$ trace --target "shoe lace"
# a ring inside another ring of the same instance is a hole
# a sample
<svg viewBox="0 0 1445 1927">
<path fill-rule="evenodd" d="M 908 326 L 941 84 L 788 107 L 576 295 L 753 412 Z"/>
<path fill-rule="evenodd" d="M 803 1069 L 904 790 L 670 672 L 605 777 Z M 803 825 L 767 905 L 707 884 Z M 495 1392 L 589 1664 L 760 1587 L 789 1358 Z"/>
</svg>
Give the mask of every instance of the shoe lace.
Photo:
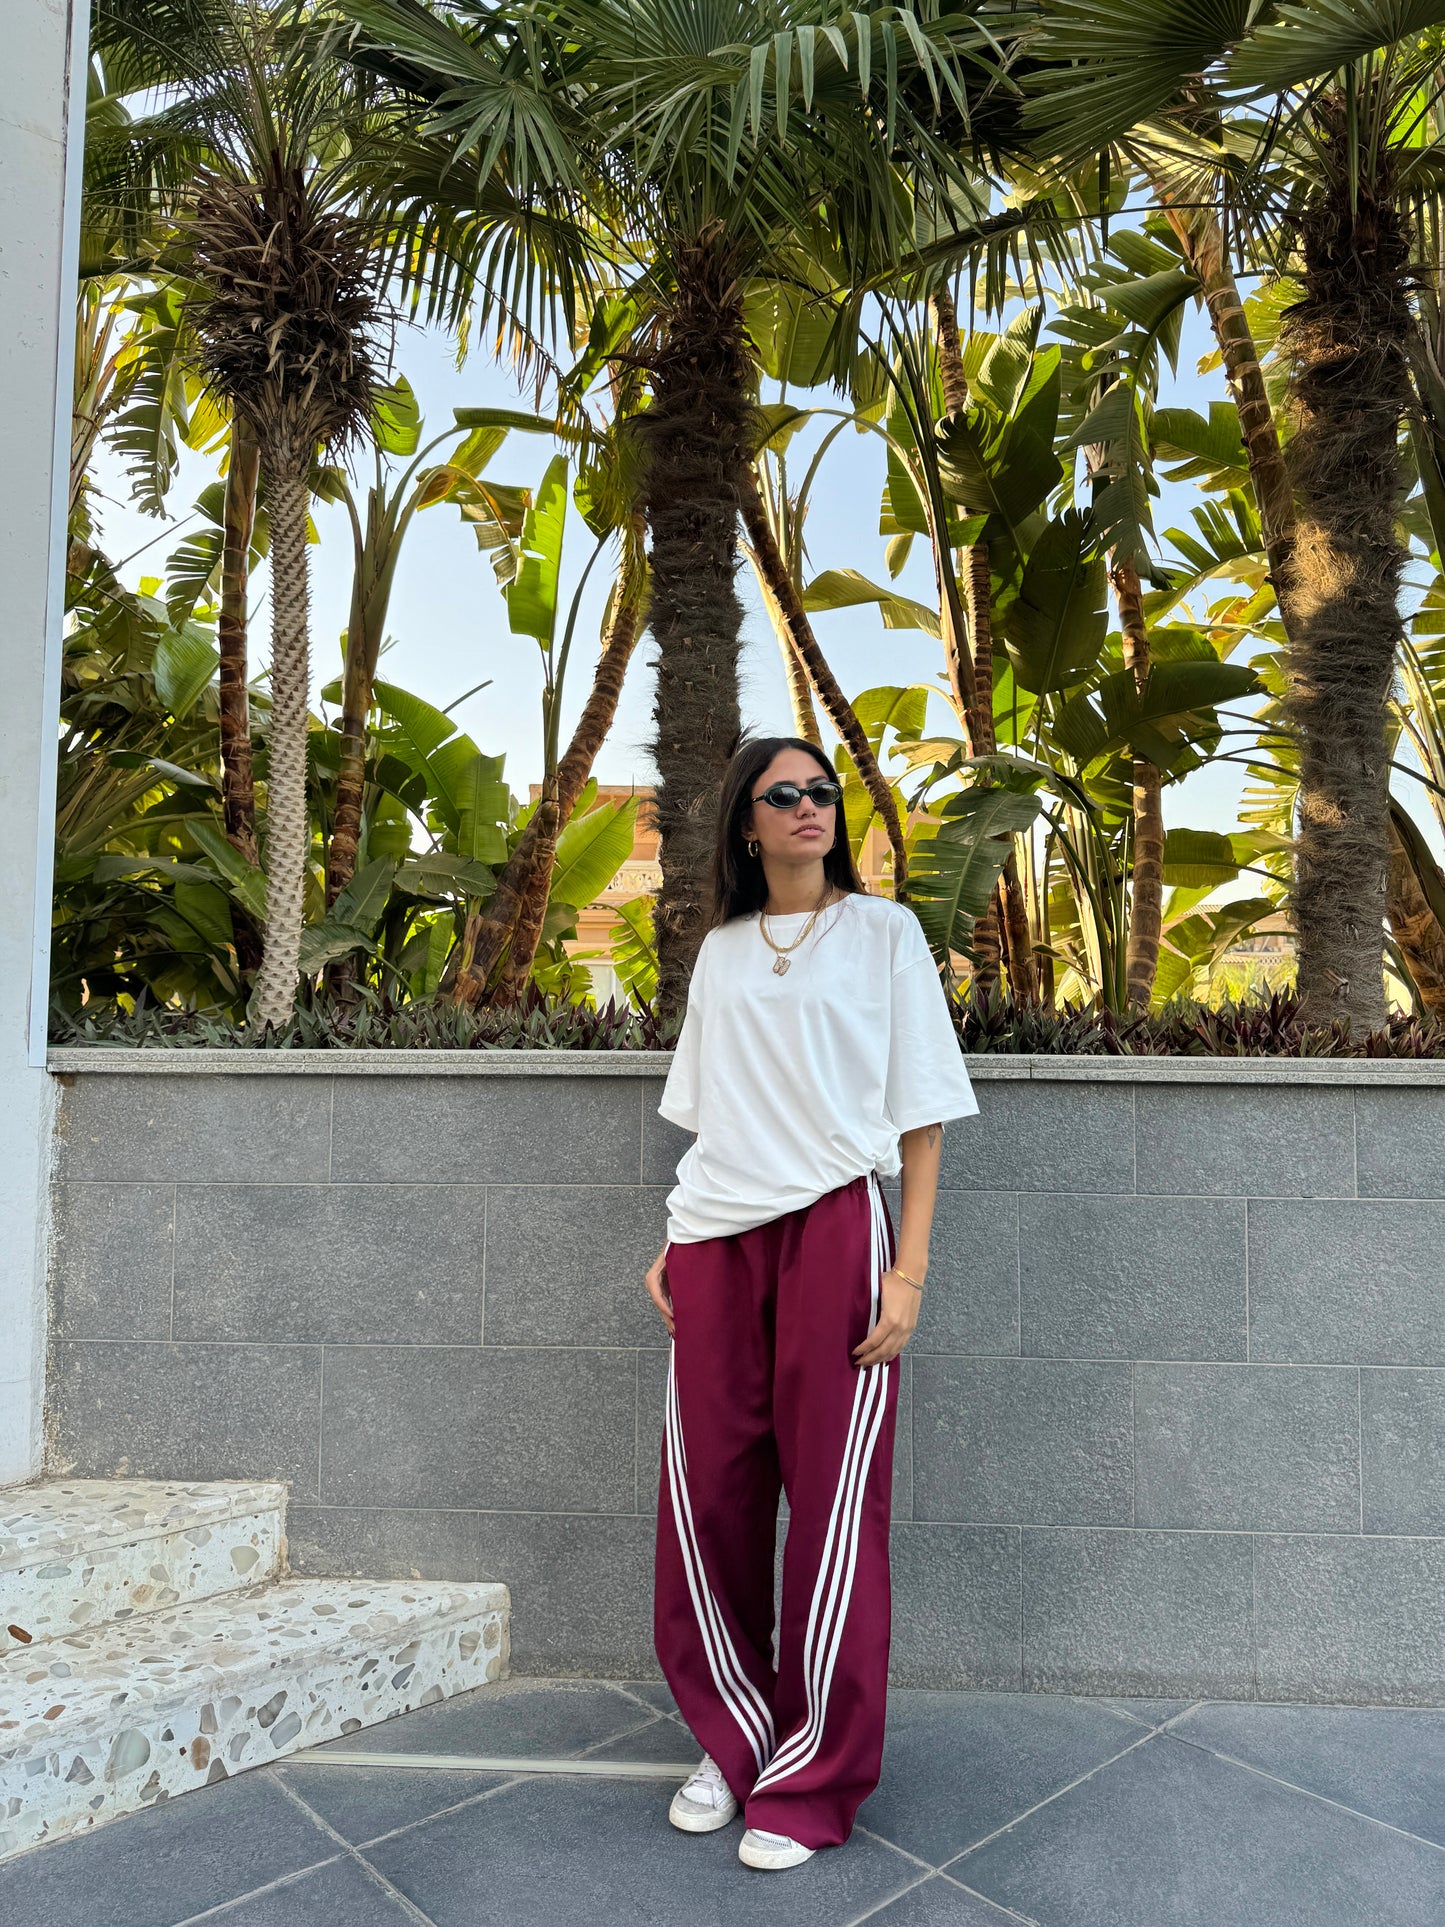
<svg viewBox="0 0 1445 1927">
<path fill-rule="evenodd" d="M 725 1783 L 721 1770 L 715 1761 L 709 1756 L 704 1756 L 703 1760 L 690 1776 L 687 1784 L 689 1789 L 696 1788 L 705 1788 L 711 1791 L 721 1789 Z"/>
</svg>

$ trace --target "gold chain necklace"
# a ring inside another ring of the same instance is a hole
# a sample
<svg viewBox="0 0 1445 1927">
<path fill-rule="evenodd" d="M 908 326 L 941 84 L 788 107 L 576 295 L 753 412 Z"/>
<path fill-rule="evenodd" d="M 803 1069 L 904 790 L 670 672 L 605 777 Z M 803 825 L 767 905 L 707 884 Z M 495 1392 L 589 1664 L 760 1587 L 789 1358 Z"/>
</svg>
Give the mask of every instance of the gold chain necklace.
<svg viewBox="0 0 1445 1927">
<path fill-rule="evenodd" d="M 791 956 L 807 939 L 823 911 L 828 905 L 832 893 L 830 888 L 825 888 L 824 895 L 811 913 L 800 935 L 790 944 L 780 946 L 768 932 L 765 911 L 759 912 L 759 928 L 765 942 L 775 952 L 775 960 L 772 966 L 773 973 L 780 976 L 786 974 L 791 965 Z"/>
</svg>

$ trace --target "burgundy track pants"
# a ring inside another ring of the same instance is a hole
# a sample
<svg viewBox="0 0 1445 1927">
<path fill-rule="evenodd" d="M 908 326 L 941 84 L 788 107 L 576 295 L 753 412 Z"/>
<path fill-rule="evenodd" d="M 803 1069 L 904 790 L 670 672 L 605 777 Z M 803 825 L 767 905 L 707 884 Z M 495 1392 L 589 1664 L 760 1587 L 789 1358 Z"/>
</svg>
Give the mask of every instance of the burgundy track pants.
<svg viewBox="0 0 1445 1927">
<path fill-rule="evenodd" d="M 882 1752 L 890 1623 L 888 1540 L 898 1362 L 859 1370 L 850 1356 L 876 1320 L 881 1277 L 892 1257 L 892 1233 L 876 1179 L 860 1178 L 807 1207 L 740 1235 L 669 1247 L 667 1271 L 675 1318 L 660 1485 L 655 1594 L 655 1643 L 661 1666 L 686 1722 L 745 1807 L 747 1823 L 818 1848 L 847 1840 L 857 1808 L 877 1784 Z M 774 1548 L 780 1484 L 789 1501 L 777 1659 L 774 1665 Z"/>
</svg>

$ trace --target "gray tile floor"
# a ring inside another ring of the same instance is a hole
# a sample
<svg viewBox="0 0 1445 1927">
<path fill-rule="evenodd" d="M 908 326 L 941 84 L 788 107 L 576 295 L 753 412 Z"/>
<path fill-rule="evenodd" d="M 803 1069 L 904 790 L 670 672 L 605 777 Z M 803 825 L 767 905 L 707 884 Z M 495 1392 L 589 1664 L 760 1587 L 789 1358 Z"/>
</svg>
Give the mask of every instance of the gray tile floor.
<svg viewBox="0 0 1445 1927">
<path fill-rule="evenodd" d="M 1445 1712 L 900 1691 L 892 1695 L 884 1776 L 850 1843 L 786 1874 L 751 1874 L 735 1860 L 738 1825 L 717 1836 L 682 1837 L 665 1823 L 669 1783 L 293 1763 L 262 1769 L 0 1867 L 0 1919 L 9 1927 L 172 1927 L 207 1920 L 238 1927 L 762 1927 L 982 1927 L 1012 1921 L 1060 1927 L 1436 1927 L 1445 1917 Z M 696 1750 L 659 1684 L 514 1681 L 418 1712 L 344 1743 L 367 1750 L 691 1762 Z"/>
</svg>

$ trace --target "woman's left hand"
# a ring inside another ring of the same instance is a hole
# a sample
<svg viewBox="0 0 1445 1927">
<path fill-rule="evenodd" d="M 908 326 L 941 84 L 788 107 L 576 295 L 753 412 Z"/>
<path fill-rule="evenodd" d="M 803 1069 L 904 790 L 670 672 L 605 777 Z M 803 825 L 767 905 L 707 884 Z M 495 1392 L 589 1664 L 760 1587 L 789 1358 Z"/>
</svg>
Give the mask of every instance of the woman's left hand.
<svg viewBox="0 0 1445 1927">
<path fill-rule="evenodd" d="M 922 1293 L 891 1269 L 884 1276 L 881 1287 L 879 1317 L 866 1338 L 851 1354 L 855 1366 L 862 1368 L 889 1362 L 903 1350 L 916 1329 Z"/>
</svg>

